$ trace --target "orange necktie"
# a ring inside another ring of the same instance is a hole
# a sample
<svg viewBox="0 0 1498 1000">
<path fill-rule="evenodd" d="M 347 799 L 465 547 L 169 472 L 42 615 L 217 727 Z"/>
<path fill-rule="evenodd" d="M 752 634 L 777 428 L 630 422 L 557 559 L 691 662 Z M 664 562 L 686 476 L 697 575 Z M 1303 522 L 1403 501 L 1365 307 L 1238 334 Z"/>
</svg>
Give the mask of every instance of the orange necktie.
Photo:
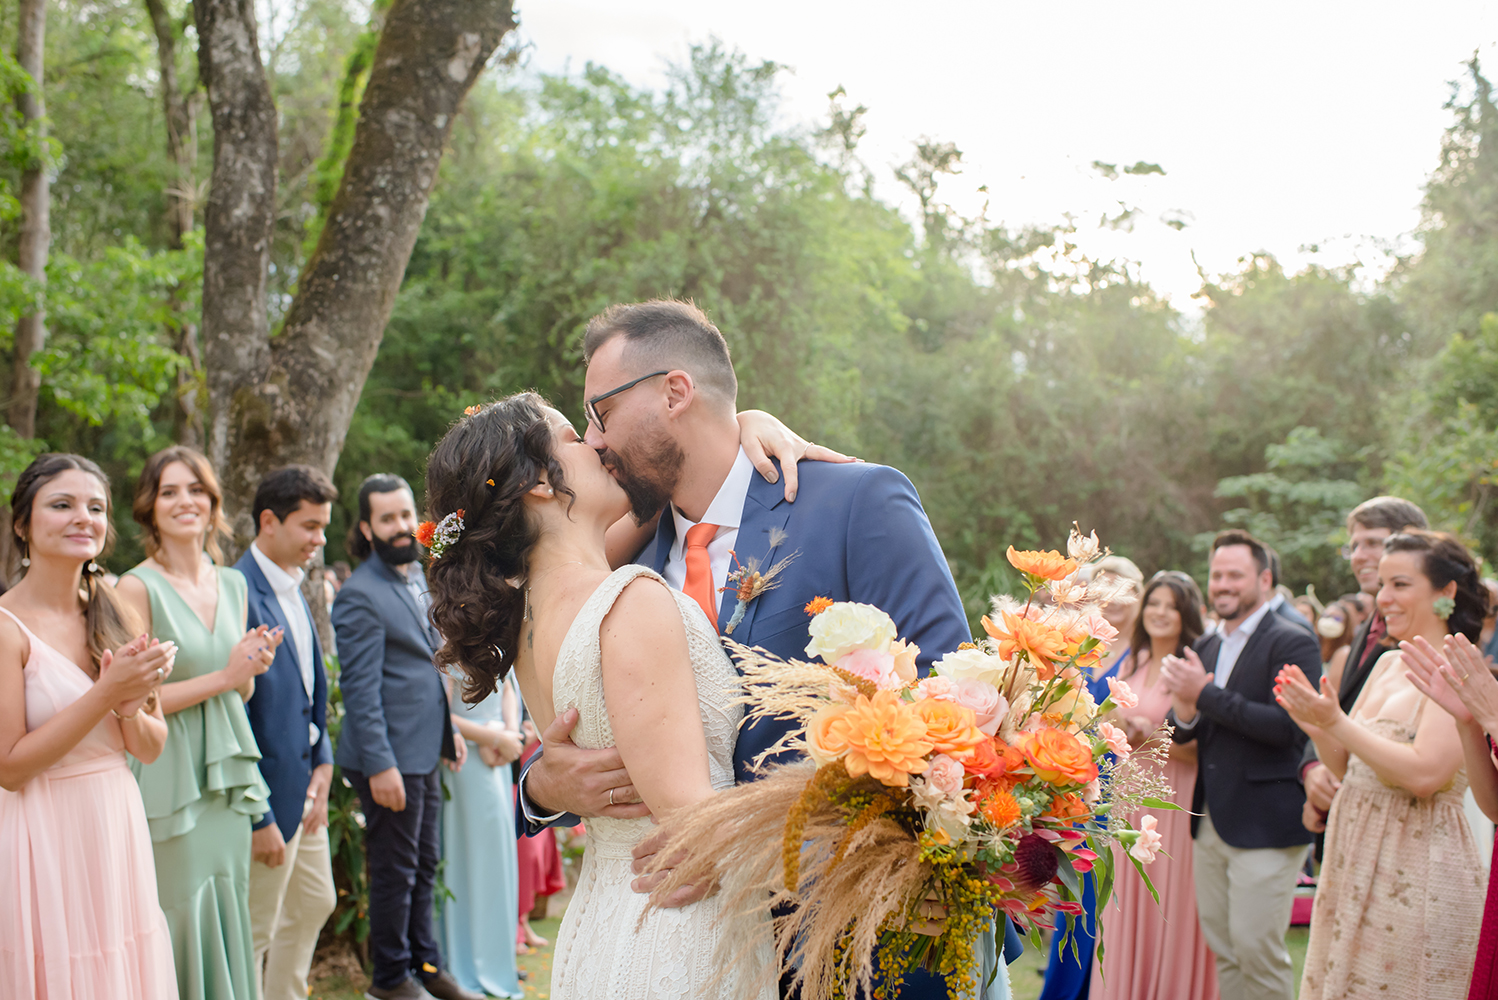
<svg viewBox="0 0 1498 1000">
<path fill-rule="evenodd" d="M 707 546 L 714 538 L 719 526 L 707 523 L 700 523 L 687 530 L 686 537 L 685 566 L 686 570 L 683 592 L 699 604 L 716 630 L 717 616 L 717 603 L 713 585 L 713 576 Z"/>
</svg>

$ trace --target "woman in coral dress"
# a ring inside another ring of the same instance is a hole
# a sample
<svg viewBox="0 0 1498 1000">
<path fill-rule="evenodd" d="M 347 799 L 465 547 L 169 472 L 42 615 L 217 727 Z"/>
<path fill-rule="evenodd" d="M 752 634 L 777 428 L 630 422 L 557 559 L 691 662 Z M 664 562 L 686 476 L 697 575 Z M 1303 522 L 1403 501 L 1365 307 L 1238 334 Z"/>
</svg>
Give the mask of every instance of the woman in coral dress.
<svg viewBox="0 0 1498 1000">
<path fill-rule="evenodd" d="M 44 454 L 20 475 L 12 500 L 13 523 L 27 575 L 0 599 L 0 807 L 0 993 L 6 1000 L 88 998 L 102 1000 L 177 1000 L 177 989 L 168 929 L 158 900 L 150 836 L 138 787 L 126 763 L 126 751 L 146 762 L 159 756 L 167 735 L 159 704 L 159 685 L 171 669 L 174 647 L 137 636 L 94 561 L 111 541 L 108 482 L 95 464 L 77 455 Z"/>
<path fill-rule="evenodd" d="M 1319 757 L 1342 781 L 1327 820 L 1325 859 L 1318 885 L 1300 995 L 1301 1000 L 1380 996 L 1419 1000 L 1460 1000 L 1466 996 L 1473 971 L 1487 872 L 1461 803 L 1467 785 L 1461 740 L 1453 717 L 1411 682 L 1403 651 L 1389 651 L 1379 659 L 1350 714 L 1343 712 L 1329 680 L 1316 692 L 1296 667 L 1285 667 L 1277 683 L 1277 699 L 1315 742 Z M 1412 530 L 1389 536 L 1379 567 L 1378 605 L 1391 635 L 1405 644 L 1421 637 L 1433 647 L 1454 631 L 1476 639 L 1489 601 L 1471 554 L 1449 534 Z"/>
<path fill-rule="evenodd" d="M 1127 859 L 1121 856 L 1112 899 L 1100 911 L 1102 960 L 1094 964 L 1089 995 L 1094 1000 L 1151 1000 L 1174 997 L 1213 1000 L 1218 996 L 1214 958 L 1198 923 L 1192 865 L 1192 845 L 1189 813 L 1197 770 L 1194 748 L 1172 744 L 1163 775 L 1173 790 L 1172 800 L 1181 810 L 1155 813 L 1164 856 L 1146 869 L 1160 898 L 1158 905 Z M 1134 636 L 1132 662 L 1124 665 L 1120 675 L 1138 696 L 1138 706 L 1121 711 L 1119 720 L 1135 748 L 1146 742 L 1164 720 L 1172 699 L 1160 681 L 1160 660 L 1167 655 L 1178 655 L 1202 634 L 1201 595 L 1194 581 L 1182 572 L 1158 572 L 1145 588 Z"/>
</svg>

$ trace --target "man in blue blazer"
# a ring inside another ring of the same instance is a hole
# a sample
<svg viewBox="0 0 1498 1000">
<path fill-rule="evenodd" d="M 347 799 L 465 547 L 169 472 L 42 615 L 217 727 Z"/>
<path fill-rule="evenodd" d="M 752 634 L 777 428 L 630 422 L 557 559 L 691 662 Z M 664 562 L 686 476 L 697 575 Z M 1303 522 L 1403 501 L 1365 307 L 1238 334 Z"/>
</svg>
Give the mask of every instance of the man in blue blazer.
<svg viewBox="0 0 1498 1000">
<path fill-rule="evenodd" d="M 873 604 L 891 614 L 902 637 L 922 647 L 918 665 L 924 673 L 933 660 L 972 638 L 952 576 L 911 482 L 895 469 L 876 465 L 808 463 L 800 467 L 800 489 L 795 504 L 786 502 L 781 488 L 756 475 L 741 448 L 735 410 L 737 384 L 725 340 L 702 312 L 686 302 L 654 302 L 612 308 L 590 322 L 586 342 L 587 438 L 628 495 L 635 515 L 642 523 L 663 509 L 654 537 L 635 561 L 654 567 L 671 585 L 694 597 L 725 635 L 738 604 L 733 594 L 721 594 L 734 557 L 757 560 L 764 569 L 791 557 L 774 588 L 749 603 L 730 637 L 786 658 L 803 658 L 810 635 L 805 603 L 818 596 Z M 638 815 L 637 797 L 615 751 L 585 752 L 562 740 L 575 717 L 566 713 L 549 730 L 544 754 L 523 778 L 524 810 L 532 819 L 549 820 L 548 806 L 589 815 Z M 741 729 L 734 754 L 738 781 L 754 780 L 754 759 L 790 729 L 785 721 L 760 721 Z M 901 997 L 947 996 L 944 982 L 917 971 L 901 986 Z"/>
<path fill-rule="evenodd" d="M 461 767 L 467 748 L 462 740 L 455 741 L 446 693 L 432 656 L 442 641 L 429 620 L 427 588 L 414 535 L 417 524 L 413 494 L 405 480 L 389 473 L 367 476 L 358 493 L 359 518 L 348 538 L 349 555 L 363 562 L 344 583 L 333 605 L 332 618 L 340 654 L 340 685 L 345 713 L 335 760 L 359 795 L 366 821 L 365 842 L 370 881 L 369 943 L 374 983 L 366 995 L 374 1000 L 484 1000 L 482 995 L 462 988 L 444 969 L 433 926 L 433 894 L 441 847 L 439 824 L 442 798 L 439 764 L 444 757 Z"/>
<path fill-rule="evenodd" d="M 303 1000 L 308 994 L 307 979 L 319 933 L 336 906 L 327 828 L 328 794 L 333 772 L 332 747 L 325 728 L 327 684 L 322 651 L 308 606 L 300 590 L 305 568 L 322 546 L 337 491 L 320 470 L 307 466 L 288 466 L 269 473 L 257 488 L 252 509 L 258 535 L 236 566 L 248 582 L 248 624 L 282 630 L 285 635 L 267 672 L 258 677 L 246 710 L 261 753 L 260 768 L 270 790 L 270 808 L 254 825 L 249 903 L 257 971 L 264 1000 Z"/>
</svg>

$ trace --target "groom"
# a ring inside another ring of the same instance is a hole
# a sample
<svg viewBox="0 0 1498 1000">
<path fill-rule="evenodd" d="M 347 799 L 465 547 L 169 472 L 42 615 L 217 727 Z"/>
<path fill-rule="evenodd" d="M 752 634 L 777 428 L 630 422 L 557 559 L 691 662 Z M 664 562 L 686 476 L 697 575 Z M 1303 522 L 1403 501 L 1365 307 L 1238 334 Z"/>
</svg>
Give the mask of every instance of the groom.
<svg viewBox="0 0 1498 1000">
<path fill-rule="evenodd" d="M 810 619 L 803 606 L 815 596 L 871 604 L 892 615 L 901 637 L 922 647 L 919 666 L 924 674 L 933 660 L 972 637 L 947 564 L 910 481 L 895 469 L 872 464 L 807 463 L 801 467 L 797 503 L 786 503 L 780 488 L 760 478 L 740 447 L 736 408 L 737 384 L 725 338 L 700 310 L 685 301 L 655 301 L 612 307 L 589 322 L 585 342 L 588 428 L 585 437 L 623 488 L 637 520 L 645 522 L 661 513 L 655 537 L 636 558 L 695 600 L 723 634 L 737 603 L 734 593 L 720 593 L 733 567 L 730 549 L 741 562 L 755 558 L 764 569 L 795 556 L 778 577 L 779 586 L 750 601 L 731 638 L 784 658 L 805 658 Z M 646 815 L 615 750 L 585 751 L 570 742 L 575 713 L 561 715 L 544 736 L 544 753 L 522 777 L 522 809 L 531 823 L 553 822 L 563 813 L 622 817 Z M 738 781 L 754 780 L 753 760 L 791 728 L 787 722 L 758 720 L 741 729 L 734 753 Z M 947 996 L 943 982 L 919 970 L 902 985 L 901 997 Z"/>
</svg>

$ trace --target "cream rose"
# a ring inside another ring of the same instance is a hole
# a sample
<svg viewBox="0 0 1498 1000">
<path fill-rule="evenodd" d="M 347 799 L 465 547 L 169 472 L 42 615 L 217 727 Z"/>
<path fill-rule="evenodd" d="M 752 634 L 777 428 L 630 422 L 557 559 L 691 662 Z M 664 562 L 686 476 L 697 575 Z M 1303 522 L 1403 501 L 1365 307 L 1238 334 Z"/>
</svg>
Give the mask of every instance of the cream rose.
<svg viewBox="0 0 1498 1000">
<path fill-rule="evenodd" d="M 897 629 L 891 618 L 883 611 L 870 605 L 851 602 L 838 602 L 813 618 L 810 625 L 811 641 L 806 648 L 806 655 L 820 658 L 827 664 L 832 664 L 856 649 L 864 649 L 885 652 L 896 637 Z"/>
<path fill-rule="evenodd" d="M 937 674 L 958 682 L 968 679 L 979 680 L 997 689 L 1003 683 L 1004 673 L 1007 668 L 1005 661 L 980 649 L 965 649 L 947 653 L 933 665 L 933 671 Z"/>
</svg>

